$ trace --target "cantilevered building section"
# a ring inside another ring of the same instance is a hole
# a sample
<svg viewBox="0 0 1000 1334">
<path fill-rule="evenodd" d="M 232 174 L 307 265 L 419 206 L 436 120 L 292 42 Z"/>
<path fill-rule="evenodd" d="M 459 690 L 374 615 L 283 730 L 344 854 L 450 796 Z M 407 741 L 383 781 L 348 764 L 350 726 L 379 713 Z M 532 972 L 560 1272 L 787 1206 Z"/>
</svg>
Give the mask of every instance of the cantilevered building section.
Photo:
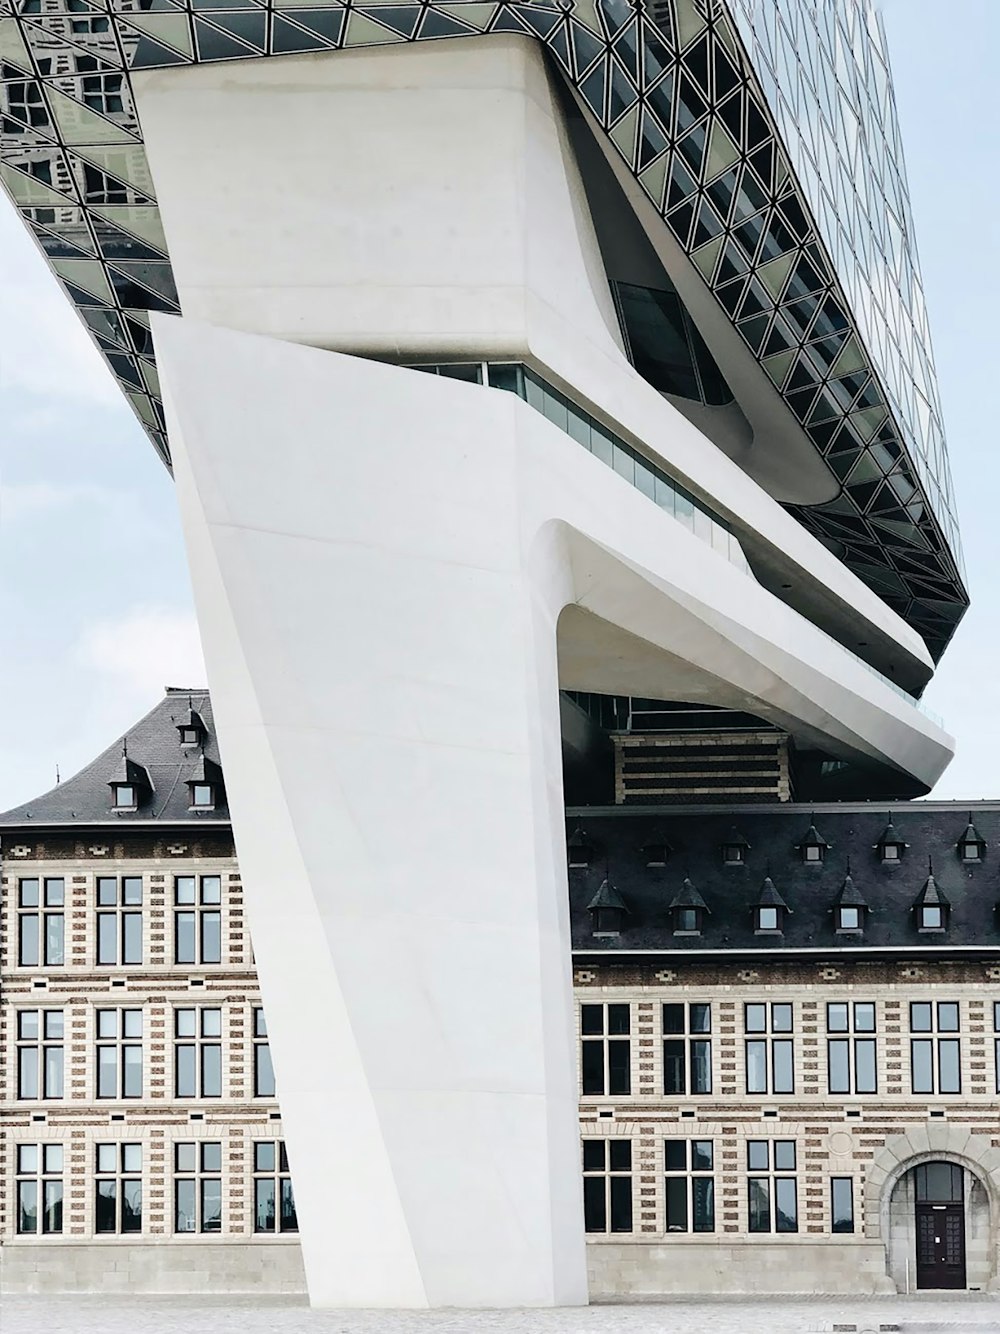
<svg viewBox="0 0 1000 1334">
<path fill-rule="evenodd" d="M 645 719 L 708 716 L 717 744 L 703 774 L 698 740 L 683 744 L 684 780 L 661 773 L 652 799 L 907 797 L 928 791 L 951 756 L 951 741 L 917 701 L 967 602 L 882 30 L 869 0 L 837 0 L 820 18 L 805 4 L 665 0 L 643 10 L 615 2 L 324 5 L 92 6 L 85 0 L 0 0 L 2 178 L 177 481 L 272 1043 L 281 1067 L 289 1154 L 350 1123 L 359 1150 L 349 1162 L 322 1152 L 297 1187 L 303 1254 L 314 1300 L 329 1304 L 545 1304 L 586 1298 L 574 1118 L 562 781 L 575 801 L 609 801 Z M 504 968 L 513 992 L 464 1003 L 465 982 Z M 372 985 L 376 961 L 399 981 L 390 997 Z M 737 756 L 739 731 L 761 737 L 753 756 Z M 745 768 L 767 754 L 774 762 L 756 786 Z"/>
</svg>

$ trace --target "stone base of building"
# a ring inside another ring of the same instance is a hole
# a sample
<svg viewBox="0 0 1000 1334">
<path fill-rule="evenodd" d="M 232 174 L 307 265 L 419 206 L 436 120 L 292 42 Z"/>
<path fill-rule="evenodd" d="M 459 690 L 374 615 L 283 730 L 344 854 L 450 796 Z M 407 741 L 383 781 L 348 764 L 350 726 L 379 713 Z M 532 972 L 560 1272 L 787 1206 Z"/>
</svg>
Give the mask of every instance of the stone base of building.
<svg viewBox="0 0 1000 1334">
<path fill-rule="evenodd" d="M 306 1287 L 300 1247 L 297 1242 L 244 1243 L 178 1242 L 124 1244 L 118 1238 L 112 1243 L 5 1244 L 0 1252 L 0 1294 L 17 1295 L 91 1293 L 117 1294 L 182 1295 L 210 1291 L 215 1294 L 305 1294 Z"/>
<path fill-rule="evenodd" d="M 734 1241 L 710 1240 L 663 1244 L 625 1242 L 588 1245 L 588 1269 L 591 1300 L 634 1300 L 678 1294 L 723 1295 L 812 1293 L 865 1295 L 896 1292 L 896 1284 L 887 1276 L 883 1244 L 860 1239 L 852 1244 L 839 1237 L 836 1244 L 807 1242 L 750 1244 L 744 1239 Z"/>
</svg>

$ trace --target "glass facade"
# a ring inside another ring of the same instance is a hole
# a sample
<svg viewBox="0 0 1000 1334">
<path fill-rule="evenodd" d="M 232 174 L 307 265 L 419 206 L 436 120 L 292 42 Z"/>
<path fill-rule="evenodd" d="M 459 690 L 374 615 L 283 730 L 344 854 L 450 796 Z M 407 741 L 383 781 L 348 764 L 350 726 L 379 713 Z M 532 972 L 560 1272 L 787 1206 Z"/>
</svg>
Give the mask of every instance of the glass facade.
<svg viewBox="0 0 1000 1334">
<path fill-rule="evenodd" d="M 129 66 L 156 67 L 502 32 L 534 35 L 589 108 L 591 123 L 623 161 L 841 486 L 832 503 L 792 508 L 798 519 L 923 636 L 934 654 L 942 651 L 967 606 L 943 436 L 882 32 L 869 0 L 831 0 L 818 11 L 800 0 L 662 0 L 644 13 L 625 0 L 594 0 L 568 8 L 549 1 L 352 6 L 330 0 L 292 9 L 274 0 L 156 0 L 118 0 L 82 33 L 73 0 L 0 0 L 0 176 L 165 460 L 169 459 L 148 323 L 149 310 L 177 311 L 177 296 L 127 75 Z M 697 386 L 708 400 L 725 392 L 723 382 Z M 641 322 L 670 322 L 646 305 Z"/>
</svg>

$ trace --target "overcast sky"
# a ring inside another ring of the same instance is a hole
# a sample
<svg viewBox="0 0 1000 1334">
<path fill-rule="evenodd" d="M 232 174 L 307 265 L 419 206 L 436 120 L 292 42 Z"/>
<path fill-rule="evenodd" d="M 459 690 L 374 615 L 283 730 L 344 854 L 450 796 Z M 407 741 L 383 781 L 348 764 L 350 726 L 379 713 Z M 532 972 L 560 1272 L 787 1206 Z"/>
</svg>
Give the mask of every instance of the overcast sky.
<svg viewBox="0 0 1000 1334">
<path fill-rule="evenodd" d="M 155 703 L 165 685 L 198 686 L 205 681 L 172 484 L 5 198 L 0 196 L 0 695 L 0 811 L 49 788 L 59 764 L 64 778 L 77 770 Z M 926 696 L 958 740 L 958 755 L 932 795 L 943 797 L 1000 797 L 994 762 L 1000 751 L 998 542 L 1000 478 L 993 395 L 1000 371 L 995 114 L 995 54 L 1000 45 L 1000 0 L 952 0 L 942 23 L 940 0 L 884 0 L 913 203 L 974 603 Z"/>
</svg>

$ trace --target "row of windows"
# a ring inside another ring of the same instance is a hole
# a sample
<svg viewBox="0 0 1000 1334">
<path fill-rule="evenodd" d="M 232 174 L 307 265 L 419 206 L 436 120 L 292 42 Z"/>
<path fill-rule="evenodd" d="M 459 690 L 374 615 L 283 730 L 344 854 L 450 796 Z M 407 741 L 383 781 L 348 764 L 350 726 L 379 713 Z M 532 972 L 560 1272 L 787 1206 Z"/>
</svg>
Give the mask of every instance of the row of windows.
<svg viewBox="0 0 1000 1334">
<path fill-rule="evenodd" d="M 581 1084 L 583 1096 L 622 1096 L 631 1094 L 631 1007 L 626 1003 L 581 1004 Z M 831 1094 L 873 1094 L 878 1092 L 878 1048 L 875 1003 L 830 1002 L 826 1009 L 827 1035 L 827 1050 L 827 1091 Z M 795 1094 L 794 1006 L 789 1002 L 747 1003 L 744 1008 L 745 1093 L 750 1094 Z M 681 1096 L 713 1093 L 711 1003 L 665 1003 L 661 1009 L 664 1095 Z M 960 1031 L 960 1010 L 958 1002 L 912 1002 L 909 1009 L 911 1034 L 928 1034 L 910 1039 L 912 1093 L 961 1093 L 961 1038 L 946 1036 Z M 997 1091 L 1000 1091 L 1000 1036 L 995 1041 Z M 1000 1001 L 994 1004 L 994 1028 L 1000 1034 Z"/>
<path fill-rule="evenodd" d="M 173 1097 L 223 1097 L 223 1012 L 219 1006 L 178 1007 L 173 1010 Z M 97 1098 L 122 1099 L 142 1098 L 144 1073 L 143 1012 L 137 1008 L 100 1008 L 95 1011 L 95 1089 Z M 64 1098 L 65 1027 L 62 1009 L 27 1009 L 17 1012 L 16 1033 L 17 1061 L 17 1098 L 24 1100 Z M 253 1097 L 275 1097 L 275 1082 L 263 1009 L 253 1008 Z"/>
<path fill-rule="evenodd" d="M 715 1147 L 713 1139 L 670 1139 L 664 1139 L 664 1230 L 668 1233 L 713 1233 L 716 1229 Z M 747 1140 L 745 1154 L 747 1198 L 746 1230 L 751 1233 L 796 1233 L 799 1229 L 797 1152 L 795 1140 Z M 583 1139 L 582 1146 L 586 1230 L 591 1233 L 628 1233 L 633 1231 L 634 1205 L 633 1155 L 631 1139 Z M 855 1229 L 853 1178 L 838 1176 L 830 1178 L 830 1230 L 835 1233 L 853 1233 Z"/>
<path fill-rule="evenodd" d="M 97 876 L 95 888 L 95 962 L 97 966 L 139 965 L 143 964 L 143 880 L 141 876 Z M 222 877 L 215 875 L 175 877 L 173 890 L 174 962 L 178 964 L 218 964 L 222 962 Z M 21 967 L 58 966 L 65 965 L 65 879 L 61 877 L 21 878 L 18 888 L 18 962 Z"/>
<path fill-rule="evenodd" d="M 173 1169 L 173 1230 L 177 1233 L 211 1233 L 226 1230 L 222 1175 L 222 1143 L 218 1141 L 175 1142 Z M 96 1234 L 128 1235 L 143 1232 L 143 1146 L 138 1143 L 100 1143 L 95 1146 L 93 1225 Z M 18 1234 L 57 1235 L 63 1232 L 64 1154 L 63 1144 L 18 1144 L 16 1163 L 16 1225 Z M 284 1142 L 256 1140 L 253 1144 L 253 1183 L 254 1231 L 260 1233 L 297 1232 L 297 1219 Z"/>
</svg>

